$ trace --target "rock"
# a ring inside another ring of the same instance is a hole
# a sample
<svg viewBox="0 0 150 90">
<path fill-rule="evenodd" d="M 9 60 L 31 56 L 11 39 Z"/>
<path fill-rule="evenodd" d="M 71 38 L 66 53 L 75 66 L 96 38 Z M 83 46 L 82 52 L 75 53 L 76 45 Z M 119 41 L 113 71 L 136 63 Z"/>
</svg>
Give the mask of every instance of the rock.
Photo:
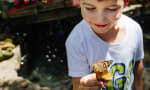
<svg viewBox="0 0 150 90">
<path fill-rule="evenodd" d="M 27 80 L 23 78 L 19 77 L 18 79 L 14 80 L 9 80 L 2 83 L 0 83 L 0 88 L 1 86 L 0 90 L 2 89 L 3 90 L 50 90 L 50 88 L 46 87 L 41 87 L 40 85 L 36 84 L 33 83 L 28 80 Z"/>
<path fill-rule="evenodd" d="M 14 51 L 15 46 L 12 42 L 11 39 L 7 39 L 3 41 L 0 41 L 0 61 L 3 61 L 8 59 L 12 57 L 14 54 L 13 49 Z"/>
<path fill-rule="evenodd" d="M 18 76 L 17 70 L 21 69 L 20 68 L 20 61 L 21 57 L 20 46 L 17 46 L 14 50 L 15 54 L 14 52 L 14 56 L 6 60 L 0 62 L 0 90 L 50 90 L 50 88 L 46 87 L 41 87 L 40 85 L 33 83 L 30 81 Z"/>
<path fill-rule="evenodd" d="M 0 62 L 0 80 L 1 82 L 10 80 L 14 80 L 18 78 L 17 70 L 21 69 L 20 68 L 20 59 L 21 57 L 20 46 L 17 46 L 14 50 L 15 54 L 14 52 L 14 56 L 6 60 Z"/>
</svg>

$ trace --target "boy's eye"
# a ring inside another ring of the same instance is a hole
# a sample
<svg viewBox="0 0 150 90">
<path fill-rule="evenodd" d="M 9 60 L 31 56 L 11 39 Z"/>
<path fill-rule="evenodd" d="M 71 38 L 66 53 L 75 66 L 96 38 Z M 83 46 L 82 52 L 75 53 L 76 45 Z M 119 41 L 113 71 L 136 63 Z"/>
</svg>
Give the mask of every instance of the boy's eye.
<svg viewBox="0 0 150 90">
<path fill-rule="evenodd" d="M 90 8 L 86 7 L 87 10 L 90 11 L 97 9 L 95 8 Z"/>
<path fill-rule="evenodd" d="M 117 8 L 108 8 L 109 11 L 117 11 L 119 9 Z"/>
</svg>

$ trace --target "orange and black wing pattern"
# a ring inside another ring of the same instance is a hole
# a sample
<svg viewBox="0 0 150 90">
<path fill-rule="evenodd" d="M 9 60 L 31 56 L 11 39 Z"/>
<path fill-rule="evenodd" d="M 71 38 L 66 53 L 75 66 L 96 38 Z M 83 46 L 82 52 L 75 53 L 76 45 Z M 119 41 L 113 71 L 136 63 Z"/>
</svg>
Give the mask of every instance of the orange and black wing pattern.
<svg viewBox="0 0 150 90">
<path fill-rule="evenodd" d="M 111 65 L 113 61 L 112 60 L 108 61 L 101 61 L 101 60 L 97 62 L 95 63 L 97 64 L 93 64 L 93 68 L 95 73 L 96 73 L 96 76 L 97 80 L 104 80 L 108 81 L 112 80 L 112 76 L 107 70 L 107 69 L 110 65 L 110 63 Z"/>
</svg>

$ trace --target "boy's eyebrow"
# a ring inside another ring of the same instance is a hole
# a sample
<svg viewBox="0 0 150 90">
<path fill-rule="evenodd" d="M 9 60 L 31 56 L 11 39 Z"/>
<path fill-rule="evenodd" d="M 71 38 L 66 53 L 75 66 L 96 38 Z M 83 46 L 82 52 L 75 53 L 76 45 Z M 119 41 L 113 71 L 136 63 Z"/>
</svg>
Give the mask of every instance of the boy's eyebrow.
<svg viewBox="0 0 150 90">
<path fill-rule="evenodd" d="M 94 5 L 84 2 L 81 4 L 85 5 L 94 6 Z"/>
<path fill-rule="evenodd" d="M 116 4 L 111 4 L 113 5 L 109 5 L 112 6 L 120 6 Z"/>
<path fill-rule="evenodd" d="M 94 6 L 94 5 L 84 2 L 81 4 L 85 5 Z M 109 5 L 112 6 L 120 6 L 116 4 L 111 4 L 113 5 Z"/>
<path fill-rule="evenodd" d="M 108 7 L 121 7 L 119 5 L 115 4 L 111 5 Z"/>
</svg>

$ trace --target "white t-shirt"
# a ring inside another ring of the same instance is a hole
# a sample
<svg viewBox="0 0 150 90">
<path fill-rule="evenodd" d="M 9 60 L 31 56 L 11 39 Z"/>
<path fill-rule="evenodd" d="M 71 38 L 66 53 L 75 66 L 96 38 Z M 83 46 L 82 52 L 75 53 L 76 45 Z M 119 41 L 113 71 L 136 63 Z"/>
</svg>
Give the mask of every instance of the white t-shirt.
<svg viewBox="0 0 150 90">
<path fill-rule="evenodd" d="M 68 63 L 69 76 L 74 77 L 81 77 L 86 75 L 92 72 L 93 70 L 92 64 L 95 64 L 97 61 L 102 60 L 104 61 L 109 60 L 113 60 L 113 62 L 108 69 L 108 70 L 113 76 L 113 80 L 107 84 L 107 85 L 106 89 L 111 90 L 131 90 L 131 87 L 134 79 L 133 74 L 133 69 L 135 62 L 144 58 L 143 43 L 143 37 L 141 28 L 139 24 L 130 18 L 122 14 L 121 19 L 124 19 L 126 26 L 126 28 L 125 32 L 126 32 L 124 39 L 118 44 L 110 44 L 106 42 L 97 36 L 93 31 L 89 25 L 85 20 L 83 20 L 78 24 L 74 27 L 73 31 L 72 31 L 67 39 L 66 44 L 67 55 Z"/>
</svg>

